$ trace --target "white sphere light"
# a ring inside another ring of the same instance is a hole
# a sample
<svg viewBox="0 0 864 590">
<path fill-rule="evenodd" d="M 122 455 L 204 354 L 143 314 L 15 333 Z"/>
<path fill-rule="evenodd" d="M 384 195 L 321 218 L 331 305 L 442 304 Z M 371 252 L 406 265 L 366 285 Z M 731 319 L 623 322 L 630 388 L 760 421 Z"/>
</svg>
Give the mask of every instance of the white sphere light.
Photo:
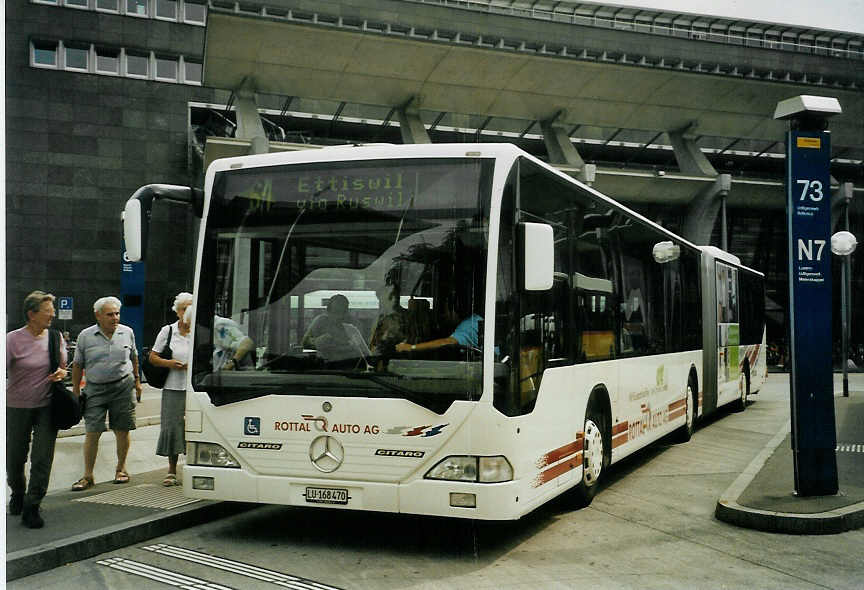
<svg viewBox="0 0 864 590">
<path fill-rule="evenodd" d="M 831 250 L 835 255 L 846 256 L 850 255 L 855 251 L 857 244 L 857 239 L 852 233 L 844 230 L 834 233 L 831 238 Z"/>
</svg>

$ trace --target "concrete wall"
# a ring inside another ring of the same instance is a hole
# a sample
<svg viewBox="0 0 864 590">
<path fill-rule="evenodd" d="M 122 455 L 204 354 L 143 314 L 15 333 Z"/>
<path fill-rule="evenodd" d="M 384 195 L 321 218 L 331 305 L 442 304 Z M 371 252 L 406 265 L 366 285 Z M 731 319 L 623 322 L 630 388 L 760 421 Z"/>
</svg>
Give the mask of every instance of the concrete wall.
<svg viewBox="0 0 864 590">
<path fill-rule="evenodd" d="M 89 42 L 199 56 L 203 54 L 203 27 L 33 4 L 23 0 L 10 0 L 6 6 L 6 176 L 6 247 L 7 331 L 23 324 L 21 304 L 26 294 L 36 288 L 75 298 L 74 318 L 64 326 L 75 336 L 79 330 L 93 323 L 92 302 L 102 295 L 120 295 L 122 230 L 119 216 L 126 199 L 141 185 L 154 182 L 190 184 L 187 150 L 187 102 L 192 100 L 212 101 L 215 91 L 198 87 L 107 76 L 38 69 L 29 66 L 29 40 L 39 39 Z M 167 312 L 160 303 L 183 289 L 191 290 L 195 242 L 189 213 L 180 206 L 156 207 L 150 244 L 144 336 L 148 347 Z"/>
</svg>

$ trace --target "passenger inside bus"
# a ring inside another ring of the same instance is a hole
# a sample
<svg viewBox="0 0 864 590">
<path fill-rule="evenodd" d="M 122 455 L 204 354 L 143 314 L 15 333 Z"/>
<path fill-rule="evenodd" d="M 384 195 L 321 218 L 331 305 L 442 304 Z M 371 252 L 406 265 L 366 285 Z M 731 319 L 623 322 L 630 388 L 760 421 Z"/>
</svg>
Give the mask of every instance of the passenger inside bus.
<svg viewBox="0 0 864 590">
<path fill-rule="evenodd" d="M 304 348 L 315 350 L 320 358 L 327 362 L 334 362 L 360 358 L 365 359 L 371 355 L 368 347 L 360 334 L 359 330 L 350 322 L 348 298 L 341 294 L 336 294 L 328 301 L 325 312 L 314 318 L 303 338 L 302 343 Z"/>
<path fill-rule="evenodd" d="M 254 343 L 244 332 L 237 322 L 229 318 L 216 315 L 214 319 L 214 334 L 213 367 L 214 371 L 227 370 L 237 370 L 253 367 Z"/>
<path fill-rule="evenodd" d="M 415 299 L 411 298 L 408 303 L 407 323 L 406 332 L 406 341 L 410 343 L 414 343 L 426 341 L 430 339 L 434 332 L 434 317 L 431 310 L 429 301 L 425 299 Z"/>
<path fill-rule="evenodd" d="M 400 306 L 400 289 L 398 284 L 388 284 L 384 283 L 376 291 L 379 307 L 378 317 L 370 341 L 370 347 L 375 354 L 380 355 L 392 354 L 396 344 L 407 339 L 408 311 Z"/>
<path fill-rule="evenodd" d="M 472 312 L 470 308 L 465 309 L 466 305 L 460 305 L 458 298 L 447 306 L 446 317 L 451 323 L 458 322 L 452 333 L 446 337 L 412 343 L 403 341 L 396 345 L 395 350 L 399 353 L 432 351 L 456 346 L 476 350 L 480 349 L 480 327 L 483 317 L 478 314 Z"/>
</svg>

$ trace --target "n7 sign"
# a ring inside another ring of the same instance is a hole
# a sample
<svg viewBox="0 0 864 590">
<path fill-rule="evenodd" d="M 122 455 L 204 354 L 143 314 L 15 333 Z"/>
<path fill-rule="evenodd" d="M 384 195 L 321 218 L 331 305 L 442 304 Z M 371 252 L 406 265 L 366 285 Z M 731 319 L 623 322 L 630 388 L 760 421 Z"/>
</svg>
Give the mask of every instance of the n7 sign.
<svg viewBox="0 0 864 590">
<path fill-rule="evenodd" d="M 809 239 L 805 240 L 800 238 L 798 239 L 797 258 L 799 261 L 803 261 L 805 256 L 808 261 L 814 260 L 814 245 L 816 248 L 816 261 L 821 261 L 823 252 L 827 241 L 816 239 L 817 240 Z"/>
</svg>

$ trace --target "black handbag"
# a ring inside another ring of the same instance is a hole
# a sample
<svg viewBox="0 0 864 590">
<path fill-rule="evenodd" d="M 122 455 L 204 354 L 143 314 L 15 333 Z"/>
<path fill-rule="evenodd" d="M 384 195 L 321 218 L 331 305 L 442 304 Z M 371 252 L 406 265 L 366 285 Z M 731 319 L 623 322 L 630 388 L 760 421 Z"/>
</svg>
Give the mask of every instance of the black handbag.
<svg viewBox="0 0 864 590">
<path fill-rule="evenodd" d="M 53 427 L 58 430 L 68 429 L 79 423 L 82 417 L 83 406 L 72 392 L 61 381 L 51 382 L 51 418 Z M 60 341 L 60 333 L 52 329 L 49 333 L 49 352 L 51 373 L 55 372 L 59 366 L 60 353 L 59 349 Z M 83 393 L 81 397 L 83 402 Z"/>
<path fill-rule="evenodd" d="M 143 358 L 141 362 L 141 368 L 147 383 L 151 386 L 157 388 L 163 388 L 170 372 L 170 368 L 152 365 L 149 359 L 149 350 L 145 348 L 143 351 Z M 164 360 L 170 360 L 173 354 L 170 345 L 171 340 L 173 333 L 173 325 L 169 325 L 169 330 L 167 342 L 162 352 L 157 354 Z"/>
</svg>

